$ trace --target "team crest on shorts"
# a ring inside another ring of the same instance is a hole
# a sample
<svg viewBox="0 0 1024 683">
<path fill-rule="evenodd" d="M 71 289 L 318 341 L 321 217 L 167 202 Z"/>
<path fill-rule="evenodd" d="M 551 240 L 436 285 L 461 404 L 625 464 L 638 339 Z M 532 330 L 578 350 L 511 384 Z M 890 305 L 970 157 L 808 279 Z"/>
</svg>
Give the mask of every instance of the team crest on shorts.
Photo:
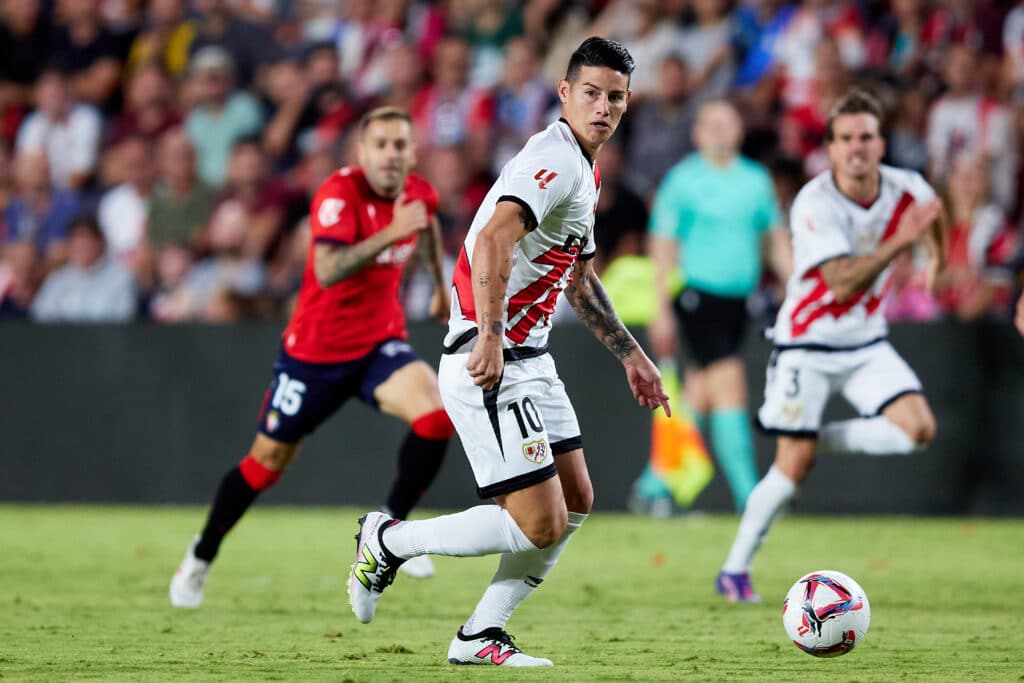
<svg viewBox="0 0 1024 683">
<path fill-rule="evenodd" d="M 266 428 L 268 432 L 274 432 L 278 427 L 280 423 L 280 414 L 275 410 L 271 410 L 267 413 L 266 420 Z"/>
<path fill-rule="evenodd" d="M 803 415 L 803 407 L 798 403 L 786 403 L 782 406 L 781 413 L 782 418 L 786 423 L 793 424 L 799 422 Z"/>
<path fill-rule="evenodd" d="M 522 451 L 525 458 L 533 464 L 541 464 L 547 456 L 548 448 L 546 440 L 542 439 L 525 443 L 522 445 Z"/>
</svg>

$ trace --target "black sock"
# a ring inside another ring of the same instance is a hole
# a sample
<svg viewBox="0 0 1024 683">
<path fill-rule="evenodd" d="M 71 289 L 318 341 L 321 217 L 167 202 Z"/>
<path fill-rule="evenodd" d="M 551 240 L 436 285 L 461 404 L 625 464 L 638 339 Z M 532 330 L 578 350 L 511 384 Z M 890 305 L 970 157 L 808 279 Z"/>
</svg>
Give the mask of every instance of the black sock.
<svg viewBox="0 0 1024 683">
<path fill-rule="evenodd" d="M 235 466 L 225 474 L 221 481 L 211 506 L 208 518 L 194 551 L 195 557 L 207 561 L 212 561 L 216 555 L 224 537 L 238 521 L 259 494 L 247 482 L 241 473 L 239 467 Z"/>
<path fill-rule="evenodd" d="M 394 482 L 386 504 L 389 514 L 400 519 L 404 519 L 422 496 L 439 471 L 449 439 L 437 440 L 424 438 L 410 431 L 400 447 L 398 459 L 398 468 Z"/>
</svg>

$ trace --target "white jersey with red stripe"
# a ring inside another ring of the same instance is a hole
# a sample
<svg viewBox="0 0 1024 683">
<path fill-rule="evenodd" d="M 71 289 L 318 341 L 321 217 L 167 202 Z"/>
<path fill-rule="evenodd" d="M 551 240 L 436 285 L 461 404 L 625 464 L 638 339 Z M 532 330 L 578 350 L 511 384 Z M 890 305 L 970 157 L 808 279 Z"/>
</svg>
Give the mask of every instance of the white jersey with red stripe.
<svg viewBox="0 0 1024 683">
<path fill-rule="evenodd" d="M 551 317 L 558 295 L 567 285 L 577 259 L 592 258 L 595 253 L 593 229 L 600 182 L 599 170 L 581 148 L 567 122 L 561 119 L 529 139 L 523 149 L 507 163 L 479 207 L 466 238 L 455 268 L 449 329 L 444 345 L 453 346 L 478 325 L 472 289 L 471 264 L 477 235 L 492 216 L 499 201 L 512 201 L 533 214 L 537 226 L 516 243 L 513 250 L 513 261 L 505 299 L 505 347 L 543 347 L 547 342 Z"/>
<path fill-rule="evenodd" d="M 935 197 L 935 192 L 919 173 L 882 165 L 879 195 L 870 206 L 863 206 L 840 192 L 830 171 L 818 175 L 803 187 L 794 201 L 790 216 L 795 269 L 787 285 L 786 298 L 779 312 L 772 335 L 777 346 L 809 345 L 849 349 L 883 337 L 888 333 L 882 304 L 890 269 L 886 269 L 869 286 L 846 301 L 839 303 L 829 289 L 819 269 L 824 262 L 845 255 L 858 256 L 870 253 L 895 233 L 902 214 L 915 202 L 925 202 Z"/>
</svg>

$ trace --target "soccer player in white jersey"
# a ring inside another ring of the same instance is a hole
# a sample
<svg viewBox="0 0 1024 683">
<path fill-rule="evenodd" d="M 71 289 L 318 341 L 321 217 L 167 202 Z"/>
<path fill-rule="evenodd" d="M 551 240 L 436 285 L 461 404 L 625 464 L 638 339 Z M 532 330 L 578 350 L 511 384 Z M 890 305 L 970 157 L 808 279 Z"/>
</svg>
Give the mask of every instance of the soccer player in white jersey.
<svg viewBox="0 0 1024 683">
<path fill-rule="evenodd" d="M 852 90 L 834 106 L 827 123 L 828 150 L 832 168 L 809 181 L 796 196 L 790 215 L 795 267 L 773 331 L 775 349 L 769 361 L 764 402 L 757 415 L 760 428 L 778 437 L 774 464 L 748 497 L 735 541 L 716 582 L 716 590 L 730 601 L 759 602 L 748 575 L 751 561 L 769 527 L 814 466 L 816 453 L 854 452 L 872 455 L 910 454 L 932 441 L 936 425 L 917 376 L 886 340 L 887 330 L 882 303 L 891 262 L 897 255 L 922 243 L 931 255 L 928 270 L 930 283 L 944 263 L 944 220 L 934 191 L 918 173 L 880 165 L 886 147 L 880 133 L 881 109 L 874 97 L 862 91 Z M 821 425 L 822 412 L 829 396 L 839 392 L 863 417 Z"/>
<path fill-rule="evenodd" d="M 360 519 L 356 557 L 348 583 L 351 605 L 360 622 L 371 621 L 382 591 L 393 581 L 397 567 L 407 559 L 429 553 L 452 556 L 501 555 L 498 569 L 475 610 L 453 639 L 447 655 L 450 663 L 514 666 L 552 666 L 551 661 L 521 653 L 504 629 L 512 612 L 543 580 L 591 509 L 593 496 L 576 416 L 548 351 L 547 340 L 555 300 L 561 290 L 583 322 L 622 363 L 630 389 L 641 407 L 670 409 L 658 371 L 620 321 L 592 267 L 594 215 L 601 179 L 594 157 L 619 124 L 630 97 L 629 80 L 635 64 L 622 44 L 590 37 L 572 54 L 565 77 L 558 86 L 563 118 L 532 137 L 506 166 L 482 203 L 471 226 L 455 271 L 450 326 L 438 374 L 443 403 L 458 431 L 475 476 L 480 497 L 498 502 L 423 521 L 400 521 L 375 511 Z"/>
</svg>

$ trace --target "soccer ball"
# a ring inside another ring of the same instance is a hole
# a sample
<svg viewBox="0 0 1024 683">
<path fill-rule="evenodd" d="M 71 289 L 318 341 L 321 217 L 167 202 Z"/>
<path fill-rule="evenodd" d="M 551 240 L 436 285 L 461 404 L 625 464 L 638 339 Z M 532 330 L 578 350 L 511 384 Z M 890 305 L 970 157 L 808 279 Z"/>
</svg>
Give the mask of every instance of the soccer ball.
<svg viewBox="0 0 1024 683">
<path fill-rule="evenodd" d="M 870 622 L 870 606 L 866 595 L 860 585 L 850 577 L 836 571 L 823 570 L 810 573 L 800 578 L 789 591 L 783 605 L 783 622 L 786 632 L 796 647 L 809 654 L 820 657 L 833 657 L 846 654 L 865 638 Z"/>
</svg>

